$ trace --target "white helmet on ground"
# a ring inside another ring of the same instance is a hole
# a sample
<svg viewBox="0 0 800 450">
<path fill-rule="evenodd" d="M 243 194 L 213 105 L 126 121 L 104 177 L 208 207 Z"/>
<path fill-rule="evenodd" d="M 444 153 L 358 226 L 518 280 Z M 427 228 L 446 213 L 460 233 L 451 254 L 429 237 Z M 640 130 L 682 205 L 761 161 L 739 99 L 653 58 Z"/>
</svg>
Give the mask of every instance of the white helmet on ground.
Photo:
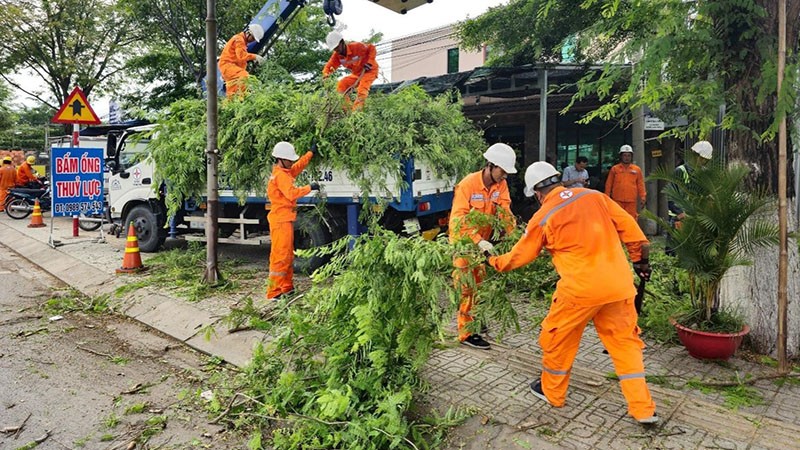
<svg viewBox="0 0 800 450">
<path fill-rule="evenodd" d="M 508 174 L 518 173 L 515 167 L 516 155 L 513 149 L 506 144 L 500 143 L 496 143 L 489 147 L 483 155 L 487 161 L 503 169 Z"/>
<path fill-rule="evenodd" d="M 551 185 L 561 181 L 561 174 L 549 163 L 541 161 L 536 161 L 527 168 L 525 175 L 525 184 L 524 193 L 527 197 L 531 197 L 534 195 L 534 191 Z"/>
<path fill-rule="evenodd" d="M 258 24 L 250 24 L 247 30 L 253 37 L 257 42 L 260 42 L 264 36 L 264 30 L 262 26 Z"/>
<path fill-rule="evenodd" d="M 296 152 L 294 146 L 290 143 L 283 141 L 276 143 L 273 149 L 272 154 L 273 157 L 293 161 L 299 160 L 299 156 Z"/>
<path fill-rule="evenodd" d="M 699 141 L 690 148 L 701 157 L 708 160 L 712 159 L 713 155 L 713 148 L 711 144 L 707 141 Z"/>
<path fill-rule="evenodd" d="M 338 47 L 339 43 L 343 40 L 343 35 L 339 32 L 334 30 L 328 33 L 326 37 L 326 44 L 328 49 L 332 51 Z"/>
<path fill-rule="evenodd" d="M 633 153 L 633 148 L 629 145 L 625 144 L 620 147 L 619 151 L 620 155 L 622 153 Z"/>
</svg>

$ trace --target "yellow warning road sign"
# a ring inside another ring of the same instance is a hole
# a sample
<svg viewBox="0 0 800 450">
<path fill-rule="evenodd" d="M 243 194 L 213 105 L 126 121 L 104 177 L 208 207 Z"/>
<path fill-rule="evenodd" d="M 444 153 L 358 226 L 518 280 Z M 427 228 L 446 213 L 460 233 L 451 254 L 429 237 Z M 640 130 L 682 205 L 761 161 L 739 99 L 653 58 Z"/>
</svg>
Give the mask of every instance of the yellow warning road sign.
<svg viewBox="0 0 800 450">
<path fill-rule="evenodd" d="M 52 123 L 67 123 L 91 125 L 102 123 L 89 104 L 83 92 L 79 87 L 75 87 L 59 110 L 52 119 Z"/>
</svg>

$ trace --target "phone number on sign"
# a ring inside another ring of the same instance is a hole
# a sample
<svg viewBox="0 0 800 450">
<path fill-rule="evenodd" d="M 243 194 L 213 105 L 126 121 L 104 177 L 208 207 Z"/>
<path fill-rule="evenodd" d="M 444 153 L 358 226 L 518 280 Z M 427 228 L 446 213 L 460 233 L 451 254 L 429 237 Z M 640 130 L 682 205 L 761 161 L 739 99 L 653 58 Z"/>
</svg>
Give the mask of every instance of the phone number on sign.
<svg viewBox="0 0 800 450">
<path fill-rule="evenodd" d="M 98 201 L 93 201 L 91 202 L 69 203 L 58 203 L 54 205 L 55 213 L 84 213 L 98 211 L 102 211 L 103 207 L 103 203 Z"/>
</svg>

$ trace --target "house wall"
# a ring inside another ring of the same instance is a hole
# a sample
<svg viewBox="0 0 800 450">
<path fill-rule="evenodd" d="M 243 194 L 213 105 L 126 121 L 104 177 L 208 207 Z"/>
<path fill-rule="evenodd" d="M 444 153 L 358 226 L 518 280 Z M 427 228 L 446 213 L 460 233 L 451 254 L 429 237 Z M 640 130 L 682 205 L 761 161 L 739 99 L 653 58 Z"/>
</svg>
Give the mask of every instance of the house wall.
<svg viewBox="0 0 800 450">
<path fill-rule="evenodd" d="M 452 48 L 458 48 L 459 44 L 455 39 L 455 28 L 451 25 L 400 38 L 391 41 L 391 82 L 414 79 L 425 76 L 439 76 L 447 73 L 448 50 Z M 484 51 L 467 51 L 459 49 L 459 71 L 465 71 L 483 66 L 485 59 Z"/>
</svg>

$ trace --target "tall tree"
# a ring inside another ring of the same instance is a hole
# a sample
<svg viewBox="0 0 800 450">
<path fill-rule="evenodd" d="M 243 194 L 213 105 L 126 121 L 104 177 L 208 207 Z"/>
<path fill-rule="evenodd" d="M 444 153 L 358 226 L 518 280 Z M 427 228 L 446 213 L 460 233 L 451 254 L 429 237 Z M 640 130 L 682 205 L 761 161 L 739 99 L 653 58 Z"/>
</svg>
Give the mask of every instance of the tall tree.
<svg viewBox="0 0 800 450">
<path fill-rule="evenodd" d="M 62 104 L 75 86 L 80 86 L 87 96 L 119 71 L 132 42 L 136 39 L 135 30 L 131 28 L 126 13 L 117 6 L 116 0 L 0 0 L 0 76 L 9 84 L 51 108 L 56 108 Z M 11 79 L 10 73 L 37 78 L 44 83 L 44 89 L 27 87 L 18 77 Z"/>
<path fill-rule="evenodd" d="M 131 59 L 128 64 L 129 74 L 140 81 L 126 98 L 127 102 L 152 110 L 163 108 L 179 98 L 200 96 L 199 88 L 205 75 L 205 3 L 188 0 L 126 0 L 137 21 L 137 26 L 145 31 L 144 48 L 141 54 Z M 324 14 L 319 6 L 308 5 L 300 10 L 293 21 L 287 25 L 284 33 L 267 54 L 271 61 L 297 76 L 316 72 L 327 57 L 327 51 L 322 51 L 319 43 L 323 40 L 327 30 L 319 24 L 324 24 Z M 217 10 L 218 32 L 218 52 L 229 38 L 242 31 L 264 4 L 265 0 L 232 0 Z"/>
<path fill-rule="evenodd" d="M 569 41 L 578 62 L 607 64 L 602 72 L 589 74 L 579 84 L 578 97 L 598 93 L 607 103 L 587 117 L 619 118 L 638 106 L 649 106 L 666 117 L 677 113 L 688 117 L 690 123 L 675 134 L 706 138 L 718 123 L 727 131 L 725 141 L 728 159 L 747 161 L 755 169 L 749 184 L 769 187 L 772 192 L 777 191 L 777 145 L 774 139 L 780 114 L 793 112 L 795 101 L 800 0 L 787 0 L 787 44 L 789 56 L 783 93 L 776 93 L 777 29 L 777 3 L 770 0 L 719 0 L 709 1 L 657 0 L 511 0 L 509 4 L 491 9 L 486 15 L 465 22 L 459 29 L 466 46 L 490 45 L 493 63 L 514 63 L 559 60 L 562 48 Z M 623 68 L 618 64 L 632 62 L 631 69 Z"/>
</svg>

